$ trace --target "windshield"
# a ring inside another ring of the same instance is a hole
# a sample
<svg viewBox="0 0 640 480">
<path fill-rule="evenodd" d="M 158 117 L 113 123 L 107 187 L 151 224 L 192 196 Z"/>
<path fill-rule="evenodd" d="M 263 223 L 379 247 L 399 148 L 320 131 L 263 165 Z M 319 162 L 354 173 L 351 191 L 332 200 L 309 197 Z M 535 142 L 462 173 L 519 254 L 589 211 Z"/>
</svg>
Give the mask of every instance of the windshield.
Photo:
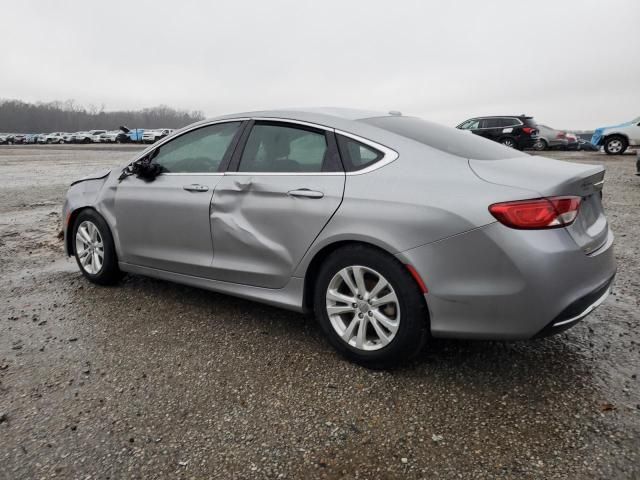
<svg viewBox="0 0 640 480">
<path fill-rule="evenodd" d="M 376 126 L 411 139 L 433 148 L 464 158 L 482 160 L 494 160 L 526 156 L 524 153 L 478 136 L 471 132 L 445 126 L 413 117 L 388 116 L 390 117 L 377 117 L 358 120 Z"/>
</svg>

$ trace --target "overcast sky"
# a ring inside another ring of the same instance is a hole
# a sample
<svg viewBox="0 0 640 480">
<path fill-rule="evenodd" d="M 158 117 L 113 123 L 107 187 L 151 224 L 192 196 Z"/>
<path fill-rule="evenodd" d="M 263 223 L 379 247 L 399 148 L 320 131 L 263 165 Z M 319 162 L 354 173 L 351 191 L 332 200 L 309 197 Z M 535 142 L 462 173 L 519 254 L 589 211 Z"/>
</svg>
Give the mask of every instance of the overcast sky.
<svg viewBox="0 0 640 480">
<path fill-rule="evenodd" d="M 73 99 L 82 104 L 104 105 L 107 110 L 134 109 L 164 104 L 177 108 L 203 111 L 207 116 L 266 108 L 317 106 L 334 106 L 399 111 L 451 125 L 476 115 L 526 113 L 555 128 L 590 128 L 629 120 L 640 115 L 640 0 L 428 1 L 269 0 L 216 2 L 212 1 L 39 1 L 21 0 L 2 7 L 0 26 L 0 98 L 42 101 Z"/>
</svg>

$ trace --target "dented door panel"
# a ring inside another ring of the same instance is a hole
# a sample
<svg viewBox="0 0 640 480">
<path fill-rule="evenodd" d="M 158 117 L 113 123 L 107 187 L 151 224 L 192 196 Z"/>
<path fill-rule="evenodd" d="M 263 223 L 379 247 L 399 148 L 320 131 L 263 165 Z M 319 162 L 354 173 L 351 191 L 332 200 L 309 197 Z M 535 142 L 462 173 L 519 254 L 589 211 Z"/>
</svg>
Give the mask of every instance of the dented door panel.
<svg viewBox="0 0 640 480">
<path fill-rule="evenodd" d="M 345 178 L 344 174 L 303 175 L 229 174 L 223 177 L 214 192 L 211 211 L 211 226 L 214 247 L 213 274 L 214 278 L 225 281 L 269 288 L 281 288 L 286 285 L 304 254 L 338 208 L 342 200 Z"/>
</svg>

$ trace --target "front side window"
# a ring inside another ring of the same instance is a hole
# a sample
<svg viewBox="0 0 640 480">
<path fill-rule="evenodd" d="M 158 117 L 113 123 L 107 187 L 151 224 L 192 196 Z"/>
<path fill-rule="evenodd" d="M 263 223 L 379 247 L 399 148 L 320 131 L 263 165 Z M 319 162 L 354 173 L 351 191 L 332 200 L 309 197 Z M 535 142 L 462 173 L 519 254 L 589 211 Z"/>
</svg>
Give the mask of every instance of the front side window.
<svg viewBox="0 0 640 480">
<path fill-rule="evenodd" d="M 159 151 L 153 162 L 162 166 L 166 173 L 213 173 L 218 172 L 223 159 L 240 125 L 240 121 L 210 125 L 186 133 L 159 147 Z"/>
<path fill-rule="evenodd" d="M 320 131 L 286 125 L 256 123 L 253 127 L 246 143 L 240 162 L 238 172 L 279 172 L 304 173 L 321 172 L 328 148 L 325 134 Z"/>
<path fill-rule="evenodd" d="M 379 161 L 383 156 L 383 154 L 377 150 L 353 139 L 338 134 L 338 144 L 342 158 L 344 162 L 346 170 L 350 172 L 363 169 Z"/>
</svg>

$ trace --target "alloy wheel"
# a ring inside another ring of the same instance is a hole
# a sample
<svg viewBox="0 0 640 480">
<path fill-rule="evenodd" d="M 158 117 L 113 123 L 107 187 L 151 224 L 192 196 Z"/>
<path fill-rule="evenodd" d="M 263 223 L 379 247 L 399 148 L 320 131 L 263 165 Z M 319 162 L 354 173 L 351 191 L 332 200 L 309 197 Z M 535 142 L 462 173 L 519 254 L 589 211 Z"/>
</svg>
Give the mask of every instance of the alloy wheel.
<svg viewBox="0 0 640 480">
<path fill-rule="evenodd" d="M 77 230 L 75 239 L 76 253 L 82 268 L 88 273 L 94 275 L 98 274 L 102 268 L 104 261 L 104 243 L 99 231 L 95 224 L 91 221 L 85 220 L 80 225 Z"/>
<path fill-rule="evenodd" d="M 395 337 L 399 327 L 401 318 L 399 300 L 391 284 L 379 273 L 369 267 L 359 266 L 348 266 L 336 273 L 329 283 L 326 294 L 326 310 L 333 329 L 344 342 L 357 349 L 367 351 L 379 350 L 389 344 Z"/>
<path fill-rule="evenodd" d="M 619 153 L 622 149 L 623 145 L 621 140 L 617 139 L 613 139 L 608 142 L 608 150 L 612 153 Z"/>
</svg>

